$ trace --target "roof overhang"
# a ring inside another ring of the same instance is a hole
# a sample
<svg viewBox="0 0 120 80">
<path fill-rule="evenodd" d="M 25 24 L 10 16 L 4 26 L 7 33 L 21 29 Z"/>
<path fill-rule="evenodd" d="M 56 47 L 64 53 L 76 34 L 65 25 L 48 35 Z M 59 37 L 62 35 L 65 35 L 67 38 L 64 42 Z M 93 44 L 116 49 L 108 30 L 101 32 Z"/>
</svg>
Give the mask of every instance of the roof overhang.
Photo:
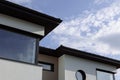
<svg viewBox="0 0 120 80">
<path fill-rule="evenodd" d="M 63 21 L 57 18 L 52 17 L 48 15 L 41 13 L 25 7 L 19 5 L 5 0 L 0 0 L 0 13 L 3 14 L 17 18 L 27 21 L 33 23 L 40 25 L 45 27 L 45 34 L 48 34 L 50 32 L 62 22 Z"/>
<path fill-rule="evenodd" d="M 103 63 L 115 66 L 118 68 L 120 68 L 120 61 L 118 60 L 113 59 L 106 57 L 94 54 L 82 51 L 70 48 L 63 46 L 61 46 L 56 50 L 59 55 L 61 55 L 65 54 L 78 57 L 91 60 Z"/>
<path fill-rule="evenodd" d="M 59 57 L 65 54 L 68 55 L 74 56 L 77 57 L 86 59 L 98 62 L 108 64 L 113 66 L 117 66 L 115 67 L 120 68 L 120 61 L 118 60 L 113 59 L 106 57 L 94 54 L 86 52 L 85 52 L 78 50 L 66 47 L 62 46 L 61 46 L 55 50 L 46 48 L 40 47 L 40 51 L 39 52 L 44 54 L 47 55 L 52 56 Z"/>
</svg>

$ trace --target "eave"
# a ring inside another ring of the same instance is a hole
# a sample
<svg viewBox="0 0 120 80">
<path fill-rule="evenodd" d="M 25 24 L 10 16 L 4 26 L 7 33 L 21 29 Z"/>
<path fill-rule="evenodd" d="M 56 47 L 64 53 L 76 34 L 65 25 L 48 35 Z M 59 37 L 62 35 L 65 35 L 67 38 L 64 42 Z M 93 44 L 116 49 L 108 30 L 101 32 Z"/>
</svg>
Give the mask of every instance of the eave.
<svg viewBox="0 0 120 80">
<path fill-rule="evenodd" d="M 68 55 L 75 56 L 76 57 L 85 59 L 94 61 L 106 64 L 117 67 L 118 68 L 120 68 L 120 61 L 118 60 L 113 59 L 106 57 L 98 55 L 91 53 L 86 52 L 74 49 L 63 46 L 61 46 L 55 50 L 47 48 L 41 47 L 39 47 L 39 51 L 40 49 L 39 53 L 42 54 L 49 55 L 50 56 L 59 57 L 65 54 Z"/>
<path fill-rule="evenodd" d="M 17 18 L 27 21 L 33 23 L 40 25 L 45 26 L 45 35 L 49 33 L 50 32 L 59 25 L 59 24 L 63 21 L 57 18 L 54 18 L 54 17 L 41 13 L 31 9 L 27 8 L 11 2 L 3 0 L 1 0 L 0 3 L 0 13 L 3 14 Z"/>
<path fill-rule="evenodd" d="M 118 60 L 117 60 L 110 58 L 98 55 L 91 53 L 86 52 L 74 49 L 63 46 L 61 46 L 56 50 L 58 54 L 58 55 L 62 55 L 65 54 L 77 57 L 86 59 L 99 62 L 106 64 L 112 65 L 118 67 L 116 68 L 120 68 L 120 61 Z"/>
</svg>

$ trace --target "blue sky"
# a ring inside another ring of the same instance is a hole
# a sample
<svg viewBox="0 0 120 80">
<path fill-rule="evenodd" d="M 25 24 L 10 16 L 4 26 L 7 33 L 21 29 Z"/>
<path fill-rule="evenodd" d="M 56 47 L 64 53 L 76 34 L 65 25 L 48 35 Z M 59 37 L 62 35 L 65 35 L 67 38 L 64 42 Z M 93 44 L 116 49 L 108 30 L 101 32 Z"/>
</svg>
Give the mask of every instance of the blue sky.
<svg viewBox="0 0 120 80">
<path fill-rule="evenodd" d="M 120 37 L 120 4 L 120 0 L 8 0 L 19 4 L 30 8 L 44 13 L 58 18 L 61 18 L 63 21 L 59 26 L 43 39 L 40 43 L 40 45 L 51 48 L 55 49 L 56 48 L 60 46 L 58 45 L 62 45 L 85 51 L 105 56 L 116 59 L 120 60 Z M 117 80 L 120 80 L 120 71 L 119 69 L 116 79 L 117 77 Z"/>
</svg>

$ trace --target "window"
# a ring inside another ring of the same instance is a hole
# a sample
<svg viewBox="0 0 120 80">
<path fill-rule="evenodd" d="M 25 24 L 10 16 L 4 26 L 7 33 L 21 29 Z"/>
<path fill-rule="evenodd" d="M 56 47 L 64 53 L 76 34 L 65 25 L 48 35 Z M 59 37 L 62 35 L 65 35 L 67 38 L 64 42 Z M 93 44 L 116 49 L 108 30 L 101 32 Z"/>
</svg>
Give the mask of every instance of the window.
<svg viewBox="0 0 120 80">
<path fill-rule="evenodd" d="M 101 70 L 97 70 L 97 80 L 114 80 L 114 73 L 112 72 Z"/>
<path fill-rule="evenodd" d="M 42 66 L 44 70 L 50 71 L 54 71 L 54 64 L 45 62 L 40 61 L 39 60 L 38 65 Z"/>
<path fill-rule="evenodd" d="M 75 74 L 76 78 L 76 80 L 86 80 L 86 73 L 82 70 L 77 70 Z"/>
<path fill-rule="evenodd" d="M 36 47 L 36 39 L 32 37 L 31 37 L 21 34 L 9 31 L 5 29 L 2 29 L 0 26 L 0 57 L 13 60 L 18 61 L 20 61 L 30 63 L 35 63 L 35 59 Z"/>
</svg>

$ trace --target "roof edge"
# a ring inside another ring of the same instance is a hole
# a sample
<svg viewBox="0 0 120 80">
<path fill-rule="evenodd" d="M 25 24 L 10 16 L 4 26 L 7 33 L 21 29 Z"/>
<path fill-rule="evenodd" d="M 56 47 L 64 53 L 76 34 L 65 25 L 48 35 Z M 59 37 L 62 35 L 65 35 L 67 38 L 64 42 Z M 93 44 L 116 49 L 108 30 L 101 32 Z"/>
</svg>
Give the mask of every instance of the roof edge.
<svg viewBox="0 0 120 80">
<path fill-rule="evenodd" d="M 61 46 L 54 50 L 55 49 L 46 48 L 44 47 L 40 48 L 42 47 L 39 48 L 42 49 L 42 53 L 46 55 L 52 56 L 59 57 L 65 54 L 68 55 L 69 55 L 81 58 L 90 60 L 98 62 L 107 64 L 112 65 L 117 67 L 115 68 L 120 68 L 120 61 L 118 60 L 117 60 L 110 58 L 98 55 L 86 52 L 71 48 L 67 47 L 61 45 Z M 51 52 L 52 50 L 52 54 Z M 40 51 L 41 53 L 41 50 Z"/>
<path fill-rule="evenodd" d="M 59 25 L 62 21 L 61 19 L 50 16 L 46 14 L 44 14 L 40 12 L 27 8 L 22 6 L 18 4 L 13 3 L 9 1 L 4 0 L 0 0 L 0 13 L 3 14 L 14 17 L 20 19 L 33 23 L 40 25 L 45 27 L 45 35 L 46 35 Z"/>
<path fill-rule="evenodd" d="M 24 6 L 19 5 L 19 4 L 8 1 L 4 0 L 1 0 L 0 3 L 1 3 L 8 6 L 20 9 L 20 10 L 28 12 L 38 16 L 42 16 L 54 21 L 59 22 L 57 23 L 61 23 L 63 21 L 59 18 L 56 18 L 51 16 L 37 11 L 26 7 Z"/>
<path fill-rule="evenodd" d="M 67 47 L 61 45 L 61 46 L 56 49 L 60 54 L 62 51 L 62 54 L 65 54 L 78 57 L 87 59 L 96 61 L 101 62 L 107 64 L 113 65 L 117 67 L 118 68 L 120 68 L 120 60 L 117 60 L 110 58 L 99 55 L 93 54 L 88 52 L 82 51 L 75 49 Z"/>
<path fill-rule="evenodd" d="M 56 54 L 56 50 L 48 48 L 41 46 L 39 46 L 39 54 L 44 54 L 49 56 L 60 57 Z"/>
</svg>

